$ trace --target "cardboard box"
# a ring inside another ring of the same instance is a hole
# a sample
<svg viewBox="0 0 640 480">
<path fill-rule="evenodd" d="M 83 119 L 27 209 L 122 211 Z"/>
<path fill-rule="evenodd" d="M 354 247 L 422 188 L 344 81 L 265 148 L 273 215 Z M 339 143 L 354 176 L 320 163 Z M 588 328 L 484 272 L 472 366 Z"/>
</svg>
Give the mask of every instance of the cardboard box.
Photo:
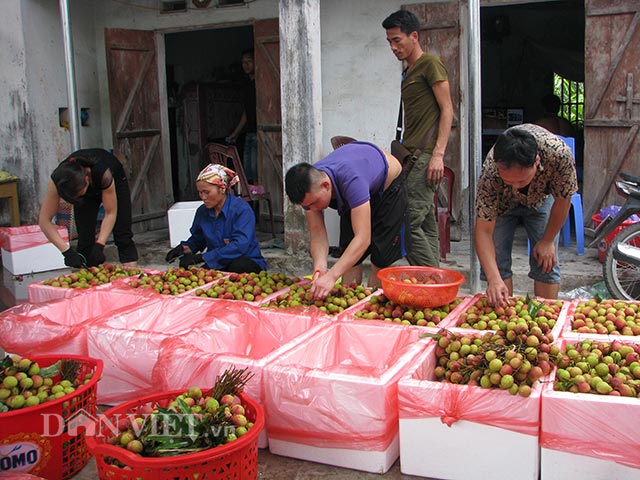
<svg viewBox="0 0 640 480">
<path fill-rule="evenodd" d="M 540 381 L 535 384 L 530 397 L 525 398 L 500 389 L 487 389 L 477 386 L 459 385 L 436 381 L 433 372 L 436 363 L 435 344 L 431 344 L 416 360 L 412 369 L 398 383 L 399 426 L 400 444 L 400 465 L 402 473 L 432 478 L 463 479 L 472 477 L 510 480 L 514 478 L 537 480 L 539 472 L 539 448 L 538 444 Z"/>
<path fill-rule="evenodd" d="M 584 393 L 554 391 L 555 371 L 549 383 L 545 385 L 542 393 L 540 438 L 541 456 L 541 480 L 563 480 L 567 478 L 579 478 L 583 480 L 597 480 L 605 478 L 620 480 L 640 479 L 640 438 L 637 434 L 640 430 L 640 401 L 636 398 Z M 626 337 L 615 337 L 621 341 L 625 341 Z"/>
<path fill-rule="evenodd" d="M 327 327 L 286 352 L 265 368 L 263 376 L 264 400 L 269 448 L 274 454 L 375 473 L 386 473 L 399 456 L 397 404 L 397 383 L 427 344 L 419 339 L 421 329 L 414 327 L 389 329 L 383 325 L 365 324 L 361 322 L 333 322 Z"/>
<path fill-rule="evenodd" d="M 189 202 L 180 202 L 176 203 L 170 207 L 167 213 L 168 219 L 170 243 L 171 247 L 178 245 L 181 241 L 185 241 L 191 236 L 190 231 L 196 211 L 199 206 L 203 205 L 203 201 L 191 201 Z"/>
<path fill-rule="evenodd" d="M 64 258 L 60 251 L 44 236 L 38 225 L 31 225 L 18 227 L 5 227 L 0 230 L 0 243 L 2 247 L 2 265 L 13 274 L 16 275 L 47 271 L 67 268 L 64 263 Z M 63 227 L 57 227 L 58 232 L 68 245 L 68 231 Z"/>
</svg>

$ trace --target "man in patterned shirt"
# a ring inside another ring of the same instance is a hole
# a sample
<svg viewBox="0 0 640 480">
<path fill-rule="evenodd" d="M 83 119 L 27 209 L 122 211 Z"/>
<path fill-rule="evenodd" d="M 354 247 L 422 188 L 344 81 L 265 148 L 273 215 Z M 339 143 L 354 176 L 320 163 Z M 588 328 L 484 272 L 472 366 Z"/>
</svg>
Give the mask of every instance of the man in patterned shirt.
<svg viewBox="0 0 640 480">
<path fill-rule="evenodd" d="M 568 145 L 555 135 L 541 127 L 531 124 L 523 124 L 511 128 L 502 133 L 485 159 L 477 190 L 476 205 L 475 245 L 482 270 L 481 278 L 489 283 L 485 294 L 493 305 L 505 305 L 513 292 L 511 255 L 515 229 L 519 221 L 523 222 L 532 248 L 529 259 L 530 267 L 529 277 L 534 278 L 534 294 L 544 298 L 558 298 L 560 275 L 557 253 L 558 235 L 567 217 L 571 204 L 571 197 L 578 189 L 574 158 Z"/>
</svg>

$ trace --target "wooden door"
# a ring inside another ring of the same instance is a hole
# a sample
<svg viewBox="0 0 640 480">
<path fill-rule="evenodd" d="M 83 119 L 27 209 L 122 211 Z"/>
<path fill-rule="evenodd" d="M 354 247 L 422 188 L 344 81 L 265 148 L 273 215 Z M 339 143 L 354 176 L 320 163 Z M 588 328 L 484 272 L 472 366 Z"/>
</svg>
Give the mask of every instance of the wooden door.
<svg viewBox="0 0 640 480">
<path fill-rule="evenodd" d="M 278 19 L 256 20 L 254 24 L 254 48 L 258 152 L 258 173 L 260 182 L 270 192 L 275 220 L 278 224 L 278 230 L 282 231 L 284 219 L 283 210 L 284 180 L 282 158 L 282 132 L 280 84 L 279 25 Z"/>
<path fill-rule="evenodd" d="M 457 125 L 460 117 L 460 76 L 459 59 L 460 53 L 459 0 L 403 6 L 401 8 L 413 12 L 420 20 L 421 25 L 420 36 L 420 43 L 425 52 L 432 53 L 440 57 L 444 63 L 448 71 L 451 94 L 454 112 L 453 126 L 445 154 L 445 164 L 453 170 L 457 179 L 454 184 L 452 215 L 455 220 L 461 220 L 461 197 L 460 184 L 461 172 L 460 149 L 460 130 Z"/>
<path fill-rule="evenodd" d="M 166 219 L 167 199 L 164 164 L 161 143 L 160 103 L 154 32 L 148 31 L 117 29 L 105 29 L 106 56 L 114 149 L 126 157 L 123 161 L 131 189 L 133 220 L 137 222 L 152 220 L 158 218 Z"/>
<path fill-rule="evenodd" d="M 640 175 L 640 137 L 638 133 L 640 125 L 640 5 L 637 0 L 585 0 L 586 17 L 585 44 L 585 146 L 583 210 L 587 220 L 603 206 L 622 203 L 623 199 L 615 193 L 614 182 L 619 171 Z"/>
</svg>

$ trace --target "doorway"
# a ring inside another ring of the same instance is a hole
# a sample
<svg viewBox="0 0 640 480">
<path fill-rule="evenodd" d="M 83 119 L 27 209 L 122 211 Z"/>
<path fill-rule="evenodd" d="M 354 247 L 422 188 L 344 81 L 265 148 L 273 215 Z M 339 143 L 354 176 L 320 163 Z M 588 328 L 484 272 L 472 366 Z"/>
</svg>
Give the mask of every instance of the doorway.
<svg viewBox="0 0 640 480">
<path fill-rule="evenodd" d="M 203 146 L 209 142 L 223 142 L 237 125 L 243 111 L 243 90 L 247 79 L 241 67 L 242 52 L 253 49 L 254 45 L 253 25 L 247 25 L 165 34 L 165 41 L 168 118 L 170 133 L 171 167 L 173 196 L 176 202 L 198 200 L 195 182 L 196 175 L 208 162 L 203 155 Z M 244 139 L 240 136 L 236 141 L 240 154 Z"/>
<path fill-rule="evenodd" d="M 545 95 L 557 93 L 557 76 L 583 85 L 585 66 L 585 9 L 583 1 L 568 0 L 511 5 L 487 6 L 481 8 L 481 38 L 483 133 L 483 157 L 489 151 L 499 133 L 510 126 L 520 123 L 532 123 L 544 116 L 541 100 Z M 580 173 L 583 161 L 584 143 L 582 106 L 579 115 L 569 119 L 573 122 L 576 141 L 576 163 Z M 563 104 L 571 97 L 564 95 Z M 567 109 L 562 116 L 570 116 Z"/>
</svg>

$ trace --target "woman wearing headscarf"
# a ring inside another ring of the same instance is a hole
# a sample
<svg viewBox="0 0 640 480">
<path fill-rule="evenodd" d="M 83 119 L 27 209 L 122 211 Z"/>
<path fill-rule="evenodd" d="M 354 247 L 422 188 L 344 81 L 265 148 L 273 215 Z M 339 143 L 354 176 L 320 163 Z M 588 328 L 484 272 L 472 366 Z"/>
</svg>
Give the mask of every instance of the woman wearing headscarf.
<svg viewBox="0 0 640 480">
<path fill-rule="evenodd" d="M 65 265 L 76 268 L 95 266 L 102 264 L 105 260 L 103 249 L 108 238 L 113 233 L 114 242 L 118 250 L 120 262 L 126 267 L 133 267 L 137 265 L 138 253 L 133 239 L 132 226 L 132 211 L 130 190 L 123 166 L 116 156 L 102 148 L 78 150 L 61 162 L 52 173 L 39 215 L 39 226 L 49 241 L 61 251 L 65 259 Z M 77 250 L 68 246 L 59 234 L 51 219 L 57 214 L 60 197 L 72 204 L 78 235 Z M 100 205 L 104 207 L 105 214 L 96 239 L 96 227 Z"/>
<path fill-rule="evenodd" d="M 208 268 L 238 273 L 257 272 L 266 269 L 266 263 L 261 253 L 256 235 L 255 214 L 247 202 L 236 196 L 228 194 L 230 188 L 239 181 L 235 172 L 221 165 L 210 164 L 201 171 L 196 180 L 196 185 L 199 196 L 203 203 L 196 211 L 191 230 L 191 237 L 170 250 L 165 258 L 168 263 L 180 257 L 180 267 L 186 267 L 204 262 Z"/>
</svg>

